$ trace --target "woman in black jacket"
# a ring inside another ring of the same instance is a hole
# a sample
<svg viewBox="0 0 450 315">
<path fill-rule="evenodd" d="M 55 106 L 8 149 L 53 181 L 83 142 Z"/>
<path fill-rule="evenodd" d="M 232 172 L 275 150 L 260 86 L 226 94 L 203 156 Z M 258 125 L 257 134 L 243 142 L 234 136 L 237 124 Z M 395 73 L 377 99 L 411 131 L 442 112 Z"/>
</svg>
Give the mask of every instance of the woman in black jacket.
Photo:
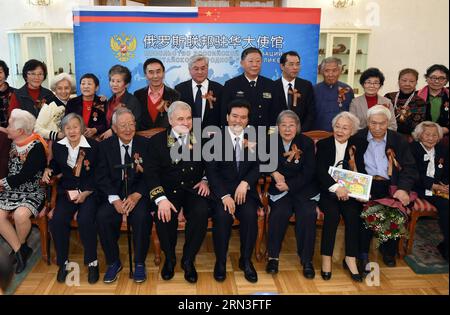
<svg viewBox="0 0 450 315">
<path fill-rule="evenodd" d="M 70 222 L 77 211 L 78 228 L 84 249 L 84 261 L 88 266 L 88 282 L 92 284 L 98 281 L 99 275 L 97 256 L 97 235 L 95 222 L 96 212 L 94 173 L 97 157 L 97 141 L 90 139 L 86 139 L 83 135 L 85 127 L 82 117 L 76 114 L 72 113 L 64 117 L 62 121 L 62 129 L 66 137 L 53 144 L 53 157 L 43 176 L 43 180 L 48 183 L 51 175 L 57 175 L 61 177 L 58 184 L 58 193 L 55 210 L 50 223 L 50 230 L 54 239 L 57 253 L 57 262 L 59 269 L 57 276 L 57 281 L 63 283 L 68 273 L 66 267 L 68 262 L 70 231 Z"/>
<path fill-rule="evenodd" d="M 449 154 L 448 150 L 440 141 L 443 136 L 443 131 L 441 126 L 434 122 L 428 121 L 424 121 L 415 128 L 413 135 L 415 141 L 410 144 L 411 151 L 415 159 L 420 178 L 416 183 L 414 190 L 418 193 L 420 197 L 425 199 L 435 206 L 438 210 L 440 227 L 444 236 L 443 242 L 438 245 L 438 249 L 443 257 L 448 261 L 448 255 L 449 245 L 448 241 L 449 225 L 449 201 L 448 197 L 449 191 Z"/>
<path fill-rule="evenodd" d="M 362 208 L 362 204 L 358 201 L 349 197 L 349 192 L 346 188 L 339 185 L 331 176 L 328 172 L 330 166 L 339 167 L 353 171 L 357 171 L 363 167 L 363 161 L 356 158 L 356 151 L 359 150 L 358 140 L 351 136 L 355 134 L 359 127 L 359 119 L 354 115 L 348 112 L 340 112 L 332 121 L 332 125 L 334 133 L 331 137 L 321 140 L 317 144 L 317 173 L 320 189 L 320 208 L 324 213 L 324 219 L 321 244 L 322 266 L 321 275 L 324 280 L 330 280 L 332 273 L 332 258 L 338 224 L 339 225 L 341 215 L 345 222 L 345 258 L 343 261 L 344 268 L 349 270 L 350 276 L 354 281 L 361 282 L 362 278 L 358 271 L 356 260 L 358 254 L 359 234 L 361 224 L 360 215 Z"/>
</svg>

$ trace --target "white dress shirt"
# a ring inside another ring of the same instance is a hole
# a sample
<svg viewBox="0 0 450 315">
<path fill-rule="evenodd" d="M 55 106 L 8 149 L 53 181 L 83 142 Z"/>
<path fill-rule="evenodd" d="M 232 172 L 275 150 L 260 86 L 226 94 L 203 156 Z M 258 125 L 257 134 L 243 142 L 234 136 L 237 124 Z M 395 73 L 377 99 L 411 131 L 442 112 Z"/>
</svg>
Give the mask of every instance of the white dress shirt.
<svg viewBox="0 0 450 315">
<path fill-rule="evenodd" d="M 67 165 L 71 167 L 72 168 L 75 166 L 76 162 L 79 152 L 80 147 L 87 148 L 91 148 L 86 138 L 82 135 L 81 136 L 80 141 L 78 145 L 74 148 L 71 146 L 69 141 L 67 137 L 64 137 L 62 140 L 58 141 L 59 144 L 64 145 L 67 147 L 68 151 L 67 161 Z"/>
<path fill-rule="evenodd" d="M 334 165 L 335 165 L 341 161 L 343 161 L 345 156 L 345 150 L 347 146 L 348 141 L 342 144 L 335 139 L 335 145 L 336 151 Z M 334 193 L 340 186 L 338 183 L 335 184 L 329 187 L 329 191 Z M 342 168 L 342 164 L 339 165 L 338 168 Z"/>
<path fill-rule="evenodd" d="M 124 149 L 123 145 L 128 145 L 128 152 L 131 157 L 132 155 L 132 150 L 133 140 L 129 141 L 131 142 L 127 144 L 125 144 L 118 138 L 119 142 L 121 158 L 121 164 L 125 164 L 125 147 Z M 109 203 L 112 204 L 113 204 L 113 202 L 120 199 L 121 198 L 117 195 L 109 195 L 108 198 Z"/>
<path fill-rule="evenodd" d="M 427 169 L 426 176 L 434 178 L 435 174 L 435 151 L 434 146 L 431 150 L 427 150 L 423 145 L 421 142 L 421 145 L 425 151 L 426 152 L 424 155 L 424 161 L 429 161 L 428 164 Z M 428 196 L 433 196 L 433 194 L 432 190 L 425 189 L 425 195 Z"/>
<path fill-rule="evenodd" d="M 295 87 L 295 79 L 291 81 L 287 81 L 283 76 L 282 78 L 282 82 L 285 95 L 286 103 L 286 104 L 290 103 L 288 102 L 288 98 L 289 84 L 293 85 L 292 86 L 292 89 L 296 88 Z"/>
</svg>

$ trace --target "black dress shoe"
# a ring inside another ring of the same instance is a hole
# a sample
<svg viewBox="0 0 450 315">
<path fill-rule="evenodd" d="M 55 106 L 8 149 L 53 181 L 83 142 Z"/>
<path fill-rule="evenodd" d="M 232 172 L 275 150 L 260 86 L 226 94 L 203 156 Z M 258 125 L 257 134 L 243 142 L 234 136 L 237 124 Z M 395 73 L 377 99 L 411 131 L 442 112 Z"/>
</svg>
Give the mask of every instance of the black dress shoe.
<svg viewBox="0 0 450 315">
<path fill-rule="evenodd" d="M 161 275 L 164 280 L 169 280 L 173 278 L 174 274 L 174 270 L 176 262 L 175 261 L 170 259 L 166 259 L 163 267 L 161 273 Z"/>
<path fill-rule="evenodd" d="M 57 275 L 57 282 L 61 283 L 65 283 L 66 278 L 68 274 L 68 272 L 66 268 L 67 265 L 64 265 L 59 267 Z"/>
<path fill-rule="evenodd" d="M 277 274 L 278 272 L 279 260 L 277 259 L 271 259 L 269 258 L 266 268 L 266 272 L 270 274 Z"/>
<path fill-rule="evenodd" d="M 396 261 L 394 256 L 384 254 L 383 257 L 383 261 L 386 266 L 391 267 L 395 267 L 396 265 Z"/>
<path fill-rule="evenodd" d="M 343 263 L 343 267 L 344 269 L 349 271 L 350 276 L 352 280 L 358 282 L 362 282 L 363 280 L 363 278 L 360 273 L 354 274 L 352 273 L 345 260 L 344 258 Z"/>
<path fill-rule="evenodd" d="M 181 266 L 184 271 L 184 279 L 190 283 L 196 283 L 198 279 L 198 276 L 194 263 L 189 261 L 184 261 Z"/>
<path fill-rule="evenodd" d="M 15 254 L 14 250 L 13 252 L 12 250 L 9 255 L 9 259 L 11 264 L 13 265 L 16 264 L 17 260 Z"/>
<path fill-rule="evenodd" d="M 312 263 L 313 262 L 310 262 L 303 265 L 303 274 L 305 278 L 309 279 L 313 279 L 315 276 L 315 272 L 314 267 Z"/>
<path fill-rule="evenodd" d="M 99 279 L 99 269 L 98 265 L 96 266 L 88 266 L 88 283 L 91 284 L 95 284 Z"/>
<path fill-rule="evenodd" d="M 239 262 L 239 268 L 244 271 L 244 275 L 246 280 L 252 283 L 256 283 L 258 279 L 256 270 L 255 269 L 251 261 L 252 260 L 244 260 L 240 259 Z"/>
<path fill-rule="evenodd" d="M 361 275 L 366 276 L 371 272 L 370 269 L 366 269 L 367 267 L 365 267 L 369 264 L 369 260 L 367 259 L 359 259 L 357 263 L 358 270 Z"/>
<path fill-rule="evenodd" d="M 330 272 L 324 272 L 322 269 L 321 271 L 321 275 L 322 279 L 327 281 L 331 279 L 332 274 L 331 270 Z"/>
<path fill-rule="evenodd" d="M 219 282 L 223 282 L 226 278 L 226 263 L 224 263 L 216 261 L 214 269 L 214 273 L 213 275 L 215 280 Z"/>
<path fill-rule="evenodd" d="M 32 249 L 25 244 L 22 244 L 18 252 L 15 253 L 15 255 L 17 262 L 15 273 L 18 274 L 24 271 L 28 259 L 31 255 L 32 251 Z"/>
</svg>

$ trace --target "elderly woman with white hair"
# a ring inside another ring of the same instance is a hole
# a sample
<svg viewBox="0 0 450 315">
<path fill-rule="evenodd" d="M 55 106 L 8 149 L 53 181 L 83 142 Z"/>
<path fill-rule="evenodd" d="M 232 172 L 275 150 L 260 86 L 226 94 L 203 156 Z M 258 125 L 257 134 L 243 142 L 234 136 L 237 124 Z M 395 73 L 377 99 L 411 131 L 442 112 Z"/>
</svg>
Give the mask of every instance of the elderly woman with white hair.
<svg viewBox="0 0 450 315">
<path fill-rule="evenodd" d="M 40 111 L 35 124 L 35 132 L 39 133 L 43 138 L 54 141 L 58 139 L 61 139 L 65 136 L 61 130 L 60 124 L 65 112 L 65 106 L 70 98 L 71 93 L 75 86 L 75 81 L 68 73 L 61 73 L 54 77 L 50 86 L 56 97 L 52 103 L 44 104 Z"/>
<path fill-rule="evenodd" d="M 97 211 L 94 174 L 97 161 L 97 141 L 86 138 L 83 134 L 86 128 L 82 117 L 74 113 L 70 113 L 62 119 L 61 123 L 65 136 L 62 140 L 56 142 L 52 145 L 53 157 L 44 173 L 43 180 L 48 183 L 51 175 L 60 177 L 58 184 L 58 192 L 55 210 L 49 225 L 55 244 L 59 269 L 57 275 L 57 282 L 64 283 L 68 272 L 66 268 L 68 261 L 70 234 L 70 223 L 75 213 L 77 213 L 78 230 L 84 249 L 84 262 L 88 267 L 88 282 L 92 284 L 98 281 L 99 275 L 97 257 L 97 232 L 95 220 Z"/>
<path fill-rule="evenodd" d="M 439 221 L 442 232 L 444 236 L 444 240 L 438 245 L 438 249 L 442 256 L 448 261 L 449 242 L 448 244 L 449 230 L 449 154 L 448 150 L 440 141 L 443 136 L 443 128 L 437 123 L 429 121 L 425 121 L 417 125 L 413 133 L 413 138 L 416 140 L 410 144 L 411 151 L 415 159 L 420 178 L 416 183 L 414 190 L 423 198 L 427 200 L 437 208 L 439 215 Z"/>
<path fill-rule="evenodd" d="M 290 110 L 283 110 L 277 118 L 278 134 L 274 134 L 278 139 L 277 169 L 271 175 L 273 179 L 269 187 L 270 205 L 271 209 L 269 217 L 268 240 L 268 263 L 266 267 L 266 273 L 276 274 L 278 270 L 279 256 L 283 240 L 292 214 L 296 216 L 295 229 L 297 244 L 297 252 L 300 257 L 303 267 L 303 273 L 306 278 L 313 278 L 315 274 L 312 262 L 313 258 L 316 229 L 315 224 L 317 215 L 316 210 L 317 202 L 311 198 L 319 194 L 315 179 L 316 167 L 313 141 L 300 133 L 301 129 L 300 120 L 296 113 Z"/>
<path fill-rule="evenodd" d="M 364 169 L 359 171 L 373 176 L 371 191 L 371 200 L 375 200 L 383 198 L 389 198 L 398 199 L 406 207 L 411 201 L 409 193 L 412 189 L 417 178 L 417 173 L 416 164 L 408 143 L 404 136 L 387 128 L 391 117 L 391 111 L 382 105 L 375 105 L 368 110 L 367 115 L 367 123 L 368 127 L 359 131 L 356 135 L 363 143 L 361 149 L 357 151 L 357 155 L 362 154 L 364 161 Z M 369 253 L 371 240 L 373 236 L 373 231 L 362 227 L 361 232 L 360 257 L 360 272 L 367 273 L 366 267 L 369 260 Z M 398 240 L 394 239 L 390 239 L 380 245 L 380 250 L 383 256 L 384 263 L 389 267 L 394 267 L 396 264 L 395 257 L 397 253 L 397 246 Z"/>
<path fill-rule="evenodd" d="M 319 182 L 321 192 L 319 205 L 324 214 L 324 220 L 321 244 L 322 266 L 321 275 L 324 280 L 330 280 L 332 273 L 332 257 L 334 248 L 337 229 L 341 215 L 345 222 L 345 257 L 343 261 L 344 268 L 348 270 L 353 281 L 361 282 L 362 278 L 359 273 L 356 262 L 356 258 L 358 254 L 359 240 L 361 203 L 354 199 L 349 198 L 349 192 L 346 188 L 339 185 L 331 176 L 328 172 L 330 166 L 333 166 L 353 171 L 360 171 L 364 166 L 362 158 L 356 154 L 361 148 L 361 141 L 352 136 L 358 131 L 359 125 L 359 120 L 356 116 L 349 112 L 341 112 L 332 120 L 333 136 L 319 141 L 317 144 L 317 175 Z"/>
<path fill-rule="evenodd" d="M 15 272 L 20 273 L 25 269 L 27 260 L 32 253 L 32 249 L 26 245 L 26 240 L 31 228 L 31 224 L 30 217 L 36 217 L 42 208 L 45 197 L 45 193 L 44 189 L 39 183 L 46 165 L 46 142 L 38 135 L 33 133 L 35 117 L 27 111 L 19 109 L 14 109 L 11 113 L 8 127 L 0 130 L 7 133 L 8 137 L 12 140 L 9 163 L 8 164 L 9 172 L 7 177 L 0 179 L 0 233 L 12 248 L 14 252 L 17 263 Z M 8 219 L 9 213 L 13 213 L 15 228 Z"/>
</svg>

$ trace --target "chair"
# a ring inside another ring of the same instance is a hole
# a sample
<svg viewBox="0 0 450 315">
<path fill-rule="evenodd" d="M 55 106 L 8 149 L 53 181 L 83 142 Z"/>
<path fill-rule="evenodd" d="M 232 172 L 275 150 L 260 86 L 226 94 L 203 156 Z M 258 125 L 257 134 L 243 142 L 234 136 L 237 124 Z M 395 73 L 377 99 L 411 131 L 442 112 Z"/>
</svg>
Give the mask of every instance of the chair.
<svg viewBox="0 0 450 315">
<path fill-rule="evenodd" d="M 437 217 L 438 215 L 437 208 L 430 203 L 424 199 L 417 198 L 415 201 L 411 211 L 409 214 L 409 220 L 407 224 L 407 228 L 409 236 L 406 241 L 406 237 L 401 238 L 399 242 L 399 255 L 401 259 L 406 255 L 411 254 L 414 241 L 415 231 L 416 226 L 417 222 L 420 217 Z"/>
</svg>

